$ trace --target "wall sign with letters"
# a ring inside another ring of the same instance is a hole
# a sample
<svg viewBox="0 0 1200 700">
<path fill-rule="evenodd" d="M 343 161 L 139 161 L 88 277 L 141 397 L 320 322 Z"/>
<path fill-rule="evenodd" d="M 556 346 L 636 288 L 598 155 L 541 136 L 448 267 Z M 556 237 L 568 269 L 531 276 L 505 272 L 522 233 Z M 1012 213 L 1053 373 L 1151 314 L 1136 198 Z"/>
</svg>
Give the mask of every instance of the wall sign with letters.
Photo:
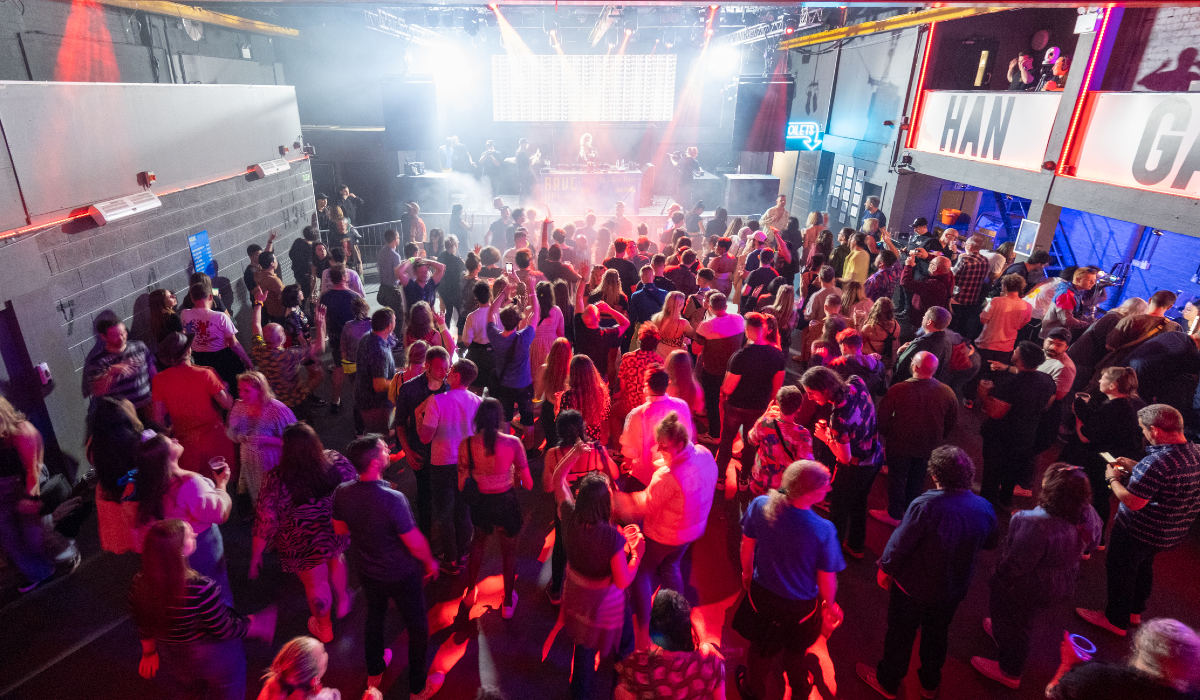
<svg viewBox="0 0 1200 700">
<path fill-rule="evenodd" d="M 1077 178 L 1200 198 L 1200 117 L 1200 93 L 1153 93 L 1132 92 L 1128 93 L 1093 93 L 1090 116 L 1083 134 L 1074 174 Z"/>
<path fill-rule="evenodd" d="M 1034 171 L 1040 171 L 1062 93 L 958 91 L 926 91 L 914 150 L 922 151 Z"/>
<path fill-rule="evenodd" d="M 811 121 L 788 122 L 786 131 L 785 146 L 786 150 L 807 151 L 814 151 L 821 150 L 823 135 L 819 124 Z"/>
</svg>

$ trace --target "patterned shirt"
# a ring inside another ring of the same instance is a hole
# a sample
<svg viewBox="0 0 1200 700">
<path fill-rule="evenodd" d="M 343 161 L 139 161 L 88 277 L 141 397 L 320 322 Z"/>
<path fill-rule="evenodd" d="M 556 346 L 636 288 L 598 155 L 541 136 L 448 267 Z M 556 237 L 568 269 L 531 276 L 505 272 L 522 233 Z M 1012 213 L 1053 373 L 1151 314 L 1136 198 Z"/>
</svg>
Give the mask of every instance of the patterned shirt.
<svg viewBox="0 0 1200 700">
<path fill-rule="evenodd" d="M 979 302 L 984 282 L 988 279 L 990 271 L 990 261 L 978 253 L 967 253 L 960 256 L 953 269 L 954 288 L 951 301 L 956 304 L 972 306 Z"/>
<path fill-rule="evenodd" d="M 359 342 L 356 354 L 356 370 L 355 405 L 358 410 L 389 409 L 393 407 L 386 390 L 379 392 L 374 389 L 373 380 L 378 377 L 390 381 L 397 371 L 392 351 L 397 341 L 394 334 L 383 340 L 377 333 L 371 332 L 364 335 Z"/>
<path fill-rule="evenodd" d="M 750 441 L 759 446 L 752 472 L 750 488 L 756 496 L 765 494 L 771 489 L 779 489 L 783 473 L 792 462 L 801 459 L 812 459 L 812 439 L 808 430 L 795 422 L 781 420 L 779 406 L 772 401 L 765 414 L 758 419 L 749 435 Z"/>
<path fill-rule="evenodd" d="M 672 652 L 658 647 L 632 653 L 616 665 L 621 684 L 638 700 L 697 700 L 711 698 L 715 689 L 725 682 L 725 661 L 712 644 L 704 643 L 692 652 Z"/>
<path fill-rule="evenodd" d="M 1160 549 L 1170 548 L 1181 541 L 1200 512 L 1200 446 L 1189 442 L 1181 444 L 1150 445 L 1147 449 L 1147 456 L 1136 465 L 1126 487 L 1133 495 L 1150 501 L 1142 509 L 1134 511 L 1122 502 L 1117 517 L 1117 522 L 1122 525 L 1139 541 Z"/>
<path fill-rule="evenodd" d="M 621 395 L 624 407 L 629 410 L 641 405 L 645 399 L 645 370 L 653 364 L 661 364 L 664 360 L 657 352 L 642 350 L 627 353 L 622 357 L 618 371 Z"/>
<path fill-rule="evenodd" d="M 864 293 L 873 301 L 883 297 L 891 298 L 900 280 L 904 267 L 903 261 L 898 261 L 890 266 L 881 269 L 869 277 L 864 284 Z"/>
<path fill-rule="evenodd" d="M 100 353 L 85 364 L 84 371 L 86 395 L 93 395 L 92 387 L 95 382 L 107 374 L 112 366 L 118 364 L 125 364 L 128 368 L 123 375 L 112 381 L 106 395 L 126 399 L 136 406 L 142 406 L 148 404 L 151 398 L 151 380 L 155 373 L 155 366 L 146 345 L 139 341 L 128 341 L 124 349 L 119 353 L 112 353 L 102 348 Z"/>
<path fill-rule="evenodd" d="M 212 580 L 202 576 L 189 579 L 186 585 L 183 598 L 166 608 L 167 629 L 155 630 L 149 624 L 153 600 L 160 594 L 140 572 L 134 579 L 130 595 L 130 601 L 140 638 L 175 643 L 191 642 L 207 638 L 217 640 L 227 640 L 245 637 L 249 629 L 249 619 L 238 614 L 222 602 L 220 587 Z"/>
<path fill-rule="evenodd" d="M 835 405 L 828 421 L 829 429 L 840 443 L 849 444 L 852 458 L 860 465 L 877 465 L 883 461 L 883 448 L 877 436 L 876 415 L 870 393 L 860 376 L 852 376 L 847 382 L 845 400 L 839 405 Z"/>
<path fill-rule="evenodd" d="M 261 335 L 255 335 L 252 340 L 251 357 L 256 369 L 264 374 L 272 390 L 280 401 L 290 408 L 297 408 L 309 393 L 306 383 L 301 381 L 300 374 L 301 364 L 308 355 L 307 351 L 298 347 L 270 349 Z"/>
</svg>

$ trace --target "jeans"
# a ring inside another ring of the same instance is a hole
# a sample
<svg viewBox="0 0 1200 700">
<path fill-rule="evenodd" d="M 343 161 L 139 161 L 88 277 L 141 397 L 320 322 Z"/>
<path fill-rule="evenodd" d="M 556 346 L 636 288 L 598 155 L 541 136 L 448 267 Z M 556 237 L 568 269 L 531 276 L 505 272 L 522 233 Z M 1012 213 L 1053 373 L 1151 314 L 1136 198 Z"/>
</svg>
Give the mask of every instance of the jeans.
<svg viewBox="0 0 1200 700">
<path fill-rule="evenodd" d="M 887 619 L 888 624 L 883 657 L 877 665 L 877 678 L 881 686 L 891 693 L 897 693 L 903 679 L 907 673 L 913 644 L 919 628 L 921 632 L 919 655 L 921 665 L 918 674 L 922 687 L 928 690 L 936 690 L 940 684 L 942 670 L 948 650 L 948 630 L 959 603 L 922 604 L 914 600 L 893 583 L 890 592 Z"/>
<path fill-rule="evenodd" d="M 713 375 L 701 370 L 698 375 L 703 392 L 708 424 L 708 435 L 714 439 L 719 439 L 721 435 L 720 390 L 723 380 L 723 375 Z"/>
<path fill-rule="evenodd" d="M 188 558 L 190 566 L 196 571 L 217 583 L 221 591 L 221 598 L 223 603 L 232 608 L 234 603 L 228 575 L 222 535 L 217 525 L 213 523 L 207 530 L 197 535 L 196 551 Z"/>
<path fill-rule="evenodd" d="M 367 613 L 364 636 L 367 671 L 369 676 L 381 675 L 386 668 L 384 661 L 385 640 L 384 626 L 389 600 L 393 601 L 403 620 L 404 628 L 408 633 L 408 668 L 410 693 L 417 694 L 424 690 L 428 666 L 427 656 L 429 640 L 429 632 L 422 576 L 418 574 L 397 581 L 383 582 L 360 576 L 361 581 L 367 600 Z"/>
<path fill-rule="evenodd" d="M 24 475 L 0 478 L 0 546 L 30 583 L 43 581 L 54 573 L 54 564 L 46 554 L 43 539 L 45 526 L 39 514 L 27 515 L 18 512 L 17 507 L 26 492 Z"/>
<path fill-rule="evenodd" d="M 501 403 L 504 410 L 505 420 L 511 422 L 514 415 L 514 404 L 519 413 L 521 424 L 526 427 L 530 427 L 534 425 L 535 420 L 532 401 L 533 395 L 533 384 L 520 388 L 514 388 L 502 386 L 495 386 L 495 396 Z M 520 361 L 518 357 L 514 362 Z M 528 357 L 524 361 L 528 363 Z"/>
<path fill-rule="evenodd" d="M 739 408 L 731 406 L 726 401 L 721 414 L 721 439 L 716 458 L 719 479 L 723 479 L 732 456 L 732 447 L 739 430 L 743 430 L 743 448 L 741 454 L 741 468 L 738 480 L 747 480 L 753 467 L 758 447 L 751 443 L 748 436 L 756 421 L 764 414 L 765 410 Z"/>
<path fill-rule="evenodd" d="M 631 593 L 634 606 L 634 613 L 642 624 L 648 624 L 652 605 L 654 588 L 652 578 L 657 575 L 661 587 L 674 590 L 682 594 L 684 585 L 680 569 L 680 562 L 690 543 L 671 545 L 660 543 L 647 537 L 645 550 L 642 561 L 634 581 L 631 586 Z"/>
<path fill-rule="evenodd" d="M 432 498 L 432 524 L 436 545 L 439 549 L 442 560 L 448 562 L 456 562 L 468 554 L 472 536 L 472 527 L 468 505 L 458 488 L 458 468 L 456 463 L 451 465 L 435 465 L 426 467 L 430 472 L 430 483 Z"/>
<path fill-rule="evenodd" d="M 864 550 L 868 499 L 872 484 L 879 469 L 879 465 L 853 465 L 837 463 L 830 497 L 830 519 L 836 527 L 839 541 L 844 541 L 850 550 L 860 552 Z"/>
<path fill-rule="evenodd" d="M 1107 619 L 1114 625 L 1122 629 L 1128 629 L 1130 614 L 1141 614 L 1145 609 L 1152 587 L 1154 557 L 1160 550 L 1137 539 L 1118 521 L 1114 523 L 1110 536 L 1106 559 L 1107 589 L 1108 602 L 1105 611 Z"/>
<path fill-rule="evenodd" d="M 909 505 L 923 492 L 929 455 L 921 457 L 902 455 L 889 455 L 887 460 L 889 465 L 888 482 L 888 515 L 898 520 L 902 519 Z"/>
<path fill-rule="evenodd" d="M 998 649 L 998 659 L 1001 670 L 1010 677 L 1020 677 L 1023 673 L 1030 649 L 1031 634 L 1036 619 L 1043 609 L 1038 600 L 1014 599 L 1002 589 L 1004 585 L 993 579 L 991 583 L 989 613 L 992 620 L 992 633 Z"/>
<path fill-rule="evenodd" d="M 188 698 L 204 698 L 208 700 L 243 700 L 246 696 L 246 680 L 247 666 L 242 640 L 236 639 L 222 641 L 204 639 L 193 642 L 177 643 L 158 642 L 156 646 L 163 675 L 175 685 L 174 692 L 167 697 Z"/>
</svg>

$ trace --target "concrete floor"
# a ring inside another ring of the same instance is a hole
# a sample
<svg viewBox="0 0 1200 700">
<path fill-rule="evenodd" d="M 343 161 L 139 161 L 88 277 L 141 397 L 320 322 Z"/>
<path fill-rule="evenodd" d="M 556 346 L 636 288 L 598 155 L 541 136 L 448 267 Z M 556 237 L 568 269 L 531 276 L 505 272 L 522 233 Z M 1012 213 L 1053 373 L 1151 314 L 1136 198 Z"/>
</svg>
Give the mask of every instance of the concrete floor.
<svg viewBox="0 0 1200 700">
<path fill-rule="evenodd" d="M 0 588 L 0 659 L 0 697 L 25 700 L 80 697 L 136 700 L 164 697 L 158 686 L 136 675 L 140 649 L 126 600 L 129 583 L 138 566 L 137 556 L 101 553 L 92 519 L 78 540 L 86 560 L 73 575 L 18 598 L 12 586 Z M 453 635 L 449 626 L 463 591 L 445 576 L 428 588 L 435 667 L 448 672 L 440 700 L 468 700 L 482 683 L 498 685 L 510 699 L 567 699 L 571 646 L 565 635 L 558 637 L 543 661 L 543 646 L 558 614 L 543 593 L 549 577 L 548 548 L 552 502 L 545 493 L 522 494 L 527 523 L 520 538 L 517 590 L 521 598 L 513 621 L 500 618 L 499 552 L 493 544 L 481 575 L 481 597 L 470 634 Z M 1104 553 L 1083 563 L 1074 599 L 1042 615 L 1022 688 L 1014 692 L 978 675 L 968 662 L 972 655 L 994 656 L 994 647 L 979 624 L 987 612 L 987 578 L 996 554 L 981 555 L 975 580 L 951 627 L 950 653 L 945 669 L 941 698 L 1039 698 L 1058 664 L 1058 647 L 1062 629 L 1082 634 L 1097 643 L 1101 660 L 1120 661 L 1128 654 L 1129 643 L 1078 620 L 1071 608 L 1104 606 Z M 705 535 L 691 547 L 684 570 L 702 636 L 719 642 L 727 657 L 728 697 L 738 698 L 731 674 L 743 655 L 745 643 L 729 626 L 740 589 L 737 560 L 738 504 L 717 497 Z M 856 678 L 854 667 L 859 660 L 874 664 L 881 653 L 886 615 L 886 593 L 875 584 L 875 562 L 892 529 L 870 519 L 865 560 L 851 561 L 839 578 L 838 599 L 846 613 L 845 623 L 827 643 L 836 675 L 836 696 L 853 700 L 879 697 Z M 250 545 L 250 526 L 238 512 L 222 527 L 238 611 L 249 613 L 278 601 L 279 623 L 273 645 L 247 642 L 249 698 L 257 697 L 260 676 L 281 644 L 306 632 L 307 608 L 298 578 L 281 572 L 271 553 L 257 582 L 246 579 Z M 1195 531 L 1183 545 L 1159 556 L 1147 617 L 1170 616 L 1200 628 L 1200 539 Z M 325 685 L 341 689 L 346 700 L 358 700 L 365 686 L 362 632 L 366 606 L 359 597 L 349 618 L 336 624 Z M 328 447 L 341 448 L 352 438 L 348 411 L 332 417 L 322 410 L 312 420 Z M 385 698 L 406 698 L 403 636 L 395 642 L 396 660 L 385 677 Z M 979 413 L 967 412 L 952 440 L 980 459 Z M 879 475 L 872 491 L 871 508 L 886 507 L 886 476 Z M 902 697 L 919 698 L 915 659 Z M 416 489 L 410 472 L 400 475 L 400 487 L 412 496 Z M 1033 507 L 1032 499 L 1018 499 L 1017 507 Z M 535 464 L 535 483 L 539 483 L 540 459 Z M 388 630 L 399 630 L 393 613 Z"/>
</svg>

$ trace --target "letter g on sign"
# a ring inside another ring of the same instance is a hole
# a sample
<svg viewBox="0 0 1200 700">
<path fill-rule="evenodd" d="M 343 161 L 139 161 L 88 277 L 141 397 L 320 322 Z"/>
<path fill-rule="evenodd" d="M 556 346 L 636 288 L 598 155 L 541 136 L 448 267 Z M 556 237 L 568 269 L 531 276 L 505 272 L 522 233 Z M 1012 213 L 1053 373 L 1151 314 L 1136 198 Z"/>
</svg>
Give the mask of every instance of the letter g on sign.
<svg viewBox="0 0 1200 700">
<path fill-rule="evenodd" d="M 1141 184 L 1147 186 L 1156 185 L 1167 177 L 1173 168 L 1183 139 L 1183 133 L 1187 128 L 1191 115 L 1191 107 L 1184 99 L 1172 98 L 1164 101 L 1152 110 L 1148 117 L 1132 166 L 1133 177 Z M 1159 156 L 1157 163 L 1152 170 L 1148 166 L 1151 156 L 1155 149 L 1156 139 Z M 1177 133 L 1163 133 L 1163 122 L 1167 117 L 1171 117 L 1170 129 Z"/>
</svg>

